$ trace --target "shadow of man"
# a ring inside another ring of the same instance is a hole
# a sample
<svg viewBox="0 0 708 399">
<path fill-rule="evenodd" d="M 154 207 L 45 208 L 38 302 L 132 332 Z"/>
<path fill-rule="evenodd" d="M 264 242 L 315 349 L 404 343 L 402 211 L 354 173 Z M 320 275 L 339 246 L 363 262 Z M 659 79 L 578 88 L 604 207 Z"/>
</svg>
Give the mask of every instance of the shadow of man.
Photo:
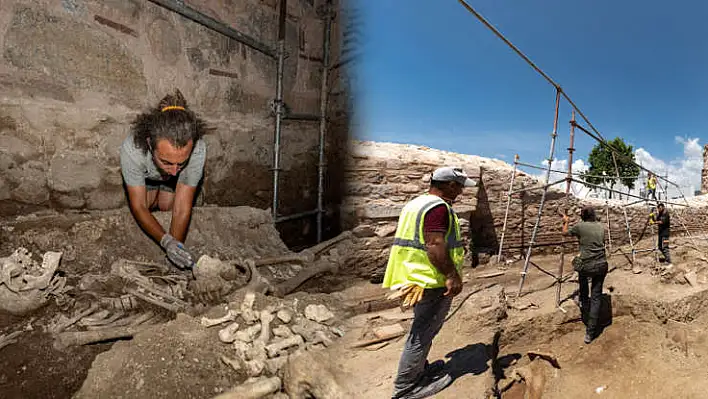
<svg viewBox="0 0 708 399">
<path fill-rule="evenodd" d="M 452 378 L 453 382 L 460 377 L 467 374 L 480 375 L 489 369 L 491 345 L 480 343 L 475 343 L 455 350 L 445 355 L 445 358 L 449 359 L 445 365 L 445 371 Z"/>
<path fill-rule="evenodd" d="M 612 305 L 612 298 L 610 294 L 603 293 L 601 299 L 601 303 L 597 328 L 598 326 L 597 336 L 601 335 L 604 331 L 605 328 L 609 327 L 612 323 L 613 316 Z"/>
<path fill-rule="evenodd" d="M 480 375 L 486 372 L 492 367 L 492 377 L 495 383 L 504 377 L 504 370 L 521 357 L 519 353 L 505 355 L 498 358 L 499 352 L 498 342 L 500 334 L 495 334 L 495 338 L 492 344 L 475 343 L 455 350 L 445 355 L 448 360 L 443 371 L 451 377 L 450 386 L 459 378 L 467 374 Z"/>
</svg>

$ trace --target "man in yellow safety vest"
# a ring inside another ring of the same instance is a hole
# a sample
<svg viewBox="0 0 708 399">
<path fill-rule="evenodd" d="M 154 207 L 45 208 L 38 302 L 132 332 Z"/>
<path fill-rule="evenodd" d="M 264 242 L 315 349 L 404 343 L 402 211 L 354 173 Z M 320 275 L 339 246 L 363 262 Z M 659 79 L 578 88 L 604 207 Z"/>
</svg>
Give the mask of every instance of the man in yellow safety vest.
<svg viewBox="0 0 708 399">
<path fill-rule="evenodd" d="M 433 339 L 441 328 L 454 296 L 462 290 L 460 271 L 465 255 L 458 217 L 450 206 L 465 188 L 476 184 L 461 168 L 443 167 L 432 172 L 429 192 L 413 199 L 404 206 L 400 215 L 382 286 L 397 291 L 393 296 L 404 296 L 403 306 L 414 306 L 414 319 L 399 363 L 397 376 L 394 382 L 393 399 L 418 399 L 433 395 L 448 386 L 453 379 L 447 374 L 437 375 L 443 368 L 445 362 L 439 361 L 429 365 L 427 358 Z"/>
</svg>

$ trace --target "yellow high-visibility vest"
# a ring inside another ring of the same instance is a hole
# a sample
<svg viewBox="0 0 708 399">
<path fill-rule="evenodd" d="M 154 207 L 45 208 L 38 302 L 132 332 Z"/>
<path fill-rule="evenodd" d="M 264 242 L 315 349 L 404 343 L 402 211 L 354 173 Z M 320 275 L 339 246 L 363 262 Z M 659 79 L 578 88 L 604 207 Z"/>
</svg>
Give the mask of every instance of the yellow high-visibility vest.
<svg viewBox="0 0 708 399">
<path fill-rule="evenodd" d="M 647 181 L 647 188 L 650 189 L 656 189 L 656 179 L 654 178 L 649 178 Z"/>
<path fill-rule="evenodd" d="M 459 272 L 464 260 L 465 251 L 460 229 L 459 219 L 448 203 L 438 196 L 425 194 L 415 198 L 405 205 L 400 214 L 382 286 L 394 290 L 411 283 L 418 285 L 426 289 L 444 287 L 446 279 L 443 273 L 437 270 L 428 258 L 423 233 L 423 223 L 426 213 L 434 207 L 443 204 L 447 207 L 450 215 L 448 229 L 445 235 L 446 246 L 453 263 Z"/>
</svg>

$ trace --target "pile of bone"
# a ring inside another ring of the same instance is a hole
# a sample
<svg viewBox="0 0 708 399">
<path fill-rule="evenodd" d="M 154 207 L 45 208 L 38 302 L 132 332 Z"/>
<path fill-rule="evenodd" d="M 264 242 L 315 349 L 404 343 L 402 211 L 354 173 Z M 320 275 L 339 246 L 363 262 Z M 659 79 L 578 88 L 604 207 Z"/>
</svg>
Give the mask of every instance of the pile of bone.
<svg viewBox="0 0 708 399">
<path fill-rule="evenodd" d="M 303 351 L 323 349 L 331 344 L 333 340 L 345 334 L 341 329 L 326 325 L 334 319 L 334 314 L 324 305 L 306 305 L 303 315 L 297 312 L 297 299 L 289 306 L 284 302 L 268 306 L 259 311 L 254 309 L 255 296 L 254 292 L 247 292 L 239 310 L 229 309 L 226 315 L 218 319 L 201 318 L 201 324 L 206 327 L 221 326 L 217 336 L 223 343 L 233 345 L 234 355 L 221 357 L 222 361 L 236 370 L 244 372 L 250 377 L 276 376 L 287 362 L 289 357 L 296 355 Z"/>
</svg>

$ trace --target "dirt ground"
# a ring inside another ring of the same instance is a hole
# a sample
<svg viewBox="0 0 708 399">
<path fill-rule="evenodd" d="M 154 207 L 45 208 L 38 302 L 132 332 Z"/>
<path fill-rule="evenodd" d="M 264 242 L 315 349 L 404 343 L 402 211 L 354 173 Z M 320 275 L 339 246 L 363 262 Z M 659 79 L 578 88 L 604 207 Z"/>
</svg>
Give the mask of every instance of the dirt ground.
<svg viewBox="0 0 708 399">
<path fill-rule="evenodd" d="M 30 314 L 20 317 L 0 313 L 0 335 L 23 330 L 16 343 L 0 348 L 0 390 L 2 398 L 70 398 L 80 389 L 92 366 L 98 365 L 95 381 L 113 382 L 117 384 L 111 395 L 124 391 L 127 397 L 140 397 L 131 394 L 130 387 L 136 388 L 148 397 L 176 396 L 181 397 L 208 398 L 246 379 L 219 361 L 220 343 L 215 332 L 196 325 L 186 314 L 181 320 L 169 314 L 165 320 L 174 319 L 132 340 L 71 347 L 59 350 L 54 347 L 54 337 L 46 331 L 50 321 L 58 314 L 71 315 L 75 310 L 59 309 L 51 299 L 47 305 Z M 20 246 L 29 249 L 37 261 L 45 251 L 62 251 L 63 255 L 58 273 L 67 277 L 68 284 L 76 287 L 82 277 L 88 275 L 108 275 L 115 260 L 122 258 L 159 264 L 166 263 L 163 252 L 138 229 L 127 210 L 85 213 L 81 212 L 63 213 L 42 212 L 0 221 L 0 257 L 7 256 Z M 195 252 L 217 256 L 222 259 L 271 257 L 290 253 L 273 226 L 267 211 L 243 207 L 230 208 L 201 208 L 196 210 L 187 242 Z M 101 375 L 100 364 L 94 364 L 96 356 L 109 351 L 131 353 L 117 369 L 153 370 L 157 373 L 164 373 L 164 378 L 144 378 L 161 384 L 141 384 L 140 373 L 132 375 Z M 304 292 L 334 291 L 344 288 L 349 282 L 323 275 L 323 283 L 308 281 L 299 288 Z M 274 281 L 286 279 L 302 266 L 286 264 L 280 268 L 262 267 L 260 272 Z M 168 215 L 157 212 L 157 219 L 167 226 Z M 92 300 L 77 293 L 74 299 L 83 304 Z M 316 301 L 336 309 L 336 304 L 328 303 L 327 296 Z M 311 298 L 300 298 L 300 304 L 307 304 Z M 164 358 L 166 363 L 151 363 Z M 222 316 L 217 308 L 215 317 Z"/>
<path fill-rule="evenodd" d="M 577 306 L 569 298 L 577 288 L 577 280 L 569 280 L 562 286 L 563 312 L 553 305 L 556 293 L 551 278 L 532 267 L 526 281 L 523 295 L 516 300 L 521 262 L 506 266 L 504 275 L 488 279 L 479 277 L 499 271 L 499 266 L 489 264 L 470 271 L 467 287 L 460 297 L 486 283 L 495 282 L 503 288 L 508 300 L 506 317 L 499 321 L 489 317 L 479 317 L 490 301 L 479 309 L 480 298 L 490 289 L 473 294 L 461 304 L 453 302 L 453 308 L 470 309 L 451 316 L 434 342 L 428 361 L 442 360 L 455 381 L 435 398 L 484 398 L 490 387 L 497 387 L 503 399 L 524 399 L 533 385 L 540 386 L 543 398 L 592 398 L 600 396 L 610 398 L 704 398 L 708 383 L 701 377 L 708 369 L 705 361 L 708 317 L 706 310 L 707 286 L 700 283 L 695 287 L 683 280 L 662 282 L 659 274 L 652 275 L 651 253 L 638 257 L 639 263 L 647 266 L 632 269 L 619 256 L 610 263 L 616 267 L 607 277 L 604 291 L 612 306 L 611 323 L 590 346 L 583 343 L 584 329 Z M 351 376 L 349 387 L 354 397 L 390 397 L 394 377 L 405 336 L 377 350 L 349 349 L 345 346 L 370 327 L 364 316 L 350 320 L 352 330 L 337 349 L 340 367 Z M 688 238 L 674 241 L 683 248 L 674 249 L 674 265 L 688 264 L 699 270 L 698 276 L 704 276 L 704 267 L 695 267 L 698 256 L 689 247 L 693 245 Z M 531 257 L 539 266 L 556 271 L 559 255 Z M 559 369 L 542 360 L 529 361 L 530 350 L 550 354 L 559 362 Z M 510 384 L 514 370 L 527 371 L 527 383 Z M 497 347 L 494 338 L 496 331 L 501 331 Z M 704 241 L 697 241 L 698 249 L 705 249 Z"/>
<path fill-rule="evenodd" d="M 32 325 L 31 319 L 0 315 L 0 331 L 4 331 L 14 326 L 31 326 L 32 329 L 23 334 L 17 344 L 12 344 L 0 350 L 0 390 L 3 398 L 68 398 L 80 388 L 96 355 L 109 349 L 112 344 L 100 344 L 79 347 L 67 352 L 58 351 L 53 348 L 53 339 L 51 335 Z M 53 311 L 52 306 L 43 309 L 32 317 L 40 317 Z"/>
<path fill-rule="evenodd" d="M 566 266 L 567 279 L 561 287 L 562 311 L 554 305 L 556 290 L 553 279 L 531 266 L 521 297 L 516 299 L 522 260 L 465 269 L 465 289 L 455 300 L 447 321 L 433 345 L 429 360 L 443 359 L 455 382 L 436 398 L 480 397 L 496 389 L 504 399 L 523 399 L 535 389 L 545 398 L 591 397 L 626 398 L 702 398 L 708 386 L 705 380 L 708 332 L 708 260 L 704 256 L 708 243 L 704 237 L 674 240 L 673 267 L 657 263 L 652 253 L 638 255 L 633 268 L 622 255 L 613 256 L 604 292 L 611 310 L 611 322 L 591 345 L 582 344 L 584 328 L 572 296 L 578 284 Z M 54 349 L 52 336 L 43 330 L 49 317 L 60 310 L 52 303 L 27 317 L 0 316 L 0 334 L 24 329 L 17 342 L 0 349 L 0 389 L 3 398 L 70 398 L 106 397 L 157 398 L 163 397 L 210 398 L 243 381 L 245 377 L 222 362 L 218 356 L 227 352 L 216 336 L 218 329 L 203 328 L 196 318 L 182 314 L 128 340 L 75 347 L 64 350 Z M 100 218 L 85 214 L 36 216 L 1 224 L 0 249 L 3 257 L 21 244 L 40 254 L 47 250 L 62 250 L 66 253 L 60 269 L 74 283 L 85 273 L 108 273 L 112 259 L 128 254 L 142 260 L 162 261 L 162 254 L 148 241 L 139 239 L 126 214 L 115 212 Z M 388 398 L 405 336 L 364 348 L 351 349 L 349 345 L 372 335 L 373 328 L 400 323 L 404 331 L 410 326 L 410 313 L 396 308 L 358 313 L 334 323 L 347 333 L 326 350 L 351 398 Z M 288 252 L 284 245 L 260 224 L 242 215 L 221 215 L 215 210 L 206 212 L 190 233 L 195 245 L 207 252 L 254 256 Z M 375 283 L 326 276 L 303 284 L 301 291 L 282 300 L 292 304 L 322 303 L 339 314 L 388 293 Z M 533 256 L 534 264 L 555 272 L 560 260 L 559 255 Z M 533 351 L 545 353 L 557 360 L 559 368 L 540 358 L 530 359 Z M 214 306 L 208 314 L 215 318 L 224 314 L 224 307 Z M 232 244 L 259 241 L 258 246 L 243 249 Z M 636 247 L 650 247 L 654 243 L 647 238 Z M 230 238 L 216 238 L 229 230 Z"/>
</svg>

